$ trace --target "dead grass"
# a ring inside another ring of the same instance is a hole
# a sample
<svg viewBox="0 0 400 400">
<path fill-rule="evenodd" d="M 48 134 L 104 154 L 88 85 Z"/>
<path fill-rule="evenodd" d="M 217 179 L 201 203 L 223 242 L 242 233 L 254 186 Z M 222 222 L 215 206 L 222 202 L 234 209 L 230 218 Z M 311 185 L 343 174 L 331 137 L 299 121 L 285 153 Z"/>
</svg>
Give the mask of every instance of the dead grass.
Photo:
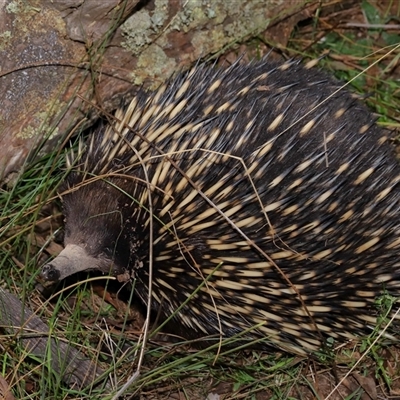
<svg viewBox="0 0 400 400">
<path fill-rule="evenodd" d="M 54 196 L 57 185 L 63 179 L 62 158 L 55 153 L 30 168 L 19 181 L 13 191 L 0 191 L 0 207 L 3 211 L 0 218 L 0 283 L 7 289 L 25 299 L 27 306 L 39 313 L 53 329 L 53 334 L 84 348 L 88 357 L 96 361 L 110 373 L 113 387 L 118 388 L 134 372 L 137 359 L 137 343 L 143 324 L 142 309 L 129 306 L 129 296 L 115 284 L 99 280 L 85 284 L 86 275 L 80 276 L 83 284 L 63 291 L 49 304 L 43 305 L 43 294 L 35 290 L 40 266 L 50 257 L 57 255 L 61 248 L 62 238 L 62 219 L 59 201 Z M 130 398 L 155 399 L 363 399 L 400 396 L 399 367 L 400 353 L 398 347 L 376 344 L 367 351 L 365 342 L 361 347 L 350 343 L 339 349 L 334 349 L 330 358 L 315 360 L 244 350 L 238 353 L 224 352 L 216 359 L 214 353 L 196 350 L 192 344 L 166 335 L 158 335 L 150 340 L 141 376 L 129 390 Z M 400 42 L 399 28 L 390 27 L 399 23 L 400 3 L 393 1 L 333 2 L 308 19 L 295 27 L 287 44 L 280 47 L 274 56 L 316 58 L 325 53 L 319 64 L 344 81 L 350 81 L 354 91 L 367 96 L 366 101 L 379 115 L 379 123 L 392 129 L 399 128 L 400 92 L 399 50 L 392 51 Z M 17 399 L 111 399 L 111 391 L 89 388 L 75 391 L 67 387 L 47 369 L 46 364 L 36 362 L 13 339 L 3 335 L 0 339 L 2 373 Z M 221 61 L 229 62 L 246 49 L 245 59 L 264 55 L 273 46 L 278 47 L 266 34 L 221 57 Z M 66 288 L 75 281 L 74 277 L 63 284 Z"/>
</svg>

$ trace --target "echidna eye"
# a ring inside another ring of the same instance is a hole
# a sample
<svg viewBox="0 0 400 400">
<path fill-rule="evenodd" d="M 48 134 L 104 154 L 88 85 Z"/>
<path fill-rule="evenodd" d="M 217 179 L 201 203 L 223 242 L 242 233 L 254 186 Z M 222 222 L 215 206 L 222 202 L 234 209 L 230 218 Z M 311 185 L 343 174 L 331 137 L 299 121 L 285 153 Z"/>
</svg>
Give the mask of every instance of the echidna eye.
<svg viewBox="0 0 400 400">
<path fill-rule="evenodd" d="M 112 257 L 115 252 L 115 249 L 110 247 L 104 247 L 103 250 L 104 254 L 109 257 Z"/>
</svg>

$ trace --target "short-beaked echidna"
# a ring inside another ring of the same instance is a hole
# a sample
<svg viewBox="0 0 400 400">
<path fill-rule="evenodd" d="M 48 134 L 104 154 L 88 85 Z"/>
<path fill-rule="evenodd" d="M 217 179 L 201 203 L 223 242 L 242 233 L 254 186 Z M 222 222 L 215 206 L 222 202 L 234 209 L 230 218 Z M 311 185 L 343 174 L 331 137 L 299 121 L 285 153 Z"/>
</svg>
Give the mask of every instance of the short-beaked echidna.
<svg viewBox="0 0 400 400">
<path fill-rule="evenodd" d="M 192 336 L 230 337 L 254 326 L 259 326 L 244 336 L 248 339 L 266 338 L 276 346 L 295 353 L 318 352 L 327 337 L 342 340 L 369 333 L 376 324 L 375 299 L 385 291 L 397 295 L 400 285 L 400 265 L 397 254 L 400 244 L 400 225 L 398 221 L 400 169 L 385 131 L 376 126 L 374 116 L 357 99 L 325 74 L 295 61 L 278 64 L 262 61 L 244 65 L 236 64 L 226 69 L 209 68 L 201 65 L 176 77 L 152 94 L 140 91 L 128 107 L 117 112 L 113 123 L 99 128 L 88 141 L 86 153 L 75 165 L 67 180 L 69 191 L 62 197 L 65 216 L 65 248 L 60 255 L 44 267 L 43 276 L 50 280 L 62 279 L 73 272 L 92 269 L 136 278 L 135 291 L 143 302 L 147 302 L 149 259 L 153 255 L 153 284 L 152 307 L 166 317 L 175 312 L 189 297 L 193 296 L 174 316 L 175 321 Z"/>
</svg>

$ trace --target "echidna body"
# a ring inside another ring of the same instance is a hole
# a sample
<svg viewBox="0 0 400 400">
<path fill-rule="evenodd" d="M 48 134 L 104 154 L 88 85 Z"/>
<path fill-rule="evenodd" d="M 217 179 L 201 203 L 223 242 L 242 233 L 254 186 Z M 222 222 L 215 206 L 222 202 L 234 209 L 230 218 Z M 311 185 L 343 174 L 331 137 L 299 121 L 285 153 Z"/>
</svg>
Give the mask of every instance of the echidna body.
<svg viewBox="0 0 400 400">
<path fill-rule="evenodd" d="M 200 66 L 175 78 L 151 95 L 141 90 L 126 110 L 117 111 L 116 122 L 93 133 L 83 159 L 77 162 L 67 181 L 70 192 L 63 196 L 65 216 L 65 250 L 44 269 L 44 276 L 51 280 L 60 279 L 75 271 L 93 269 L 137 279 L 135 290 L 143 302 L 147 303 L 149 256 L 153 256 L 153 283 L 152 306 L 167 318 L 179 308 L 174 317 L 179 326 L 195 337 L 229 337 L 255 326 L 244 338 L 251 339 L 265 338 L 276 346 L 292 353 L 311 353 L 319 350 L 327 337 L 343 340 L 369 333 L 376 325 L 375 299 L 386 291 L 395 295 L 400 291 L 400 268 L 397 253 L 400 246 L 399 203 L 400 170 L 385 131 L 377 127 L 373 115 L 353 96 L 324 74 L 293 61 L 280 65 L 262 61 L 248 65 L 236 64 L 227 69 L 216 69 Z M 153 237 L 150 242 L 151 216 Z"/>
</svg>

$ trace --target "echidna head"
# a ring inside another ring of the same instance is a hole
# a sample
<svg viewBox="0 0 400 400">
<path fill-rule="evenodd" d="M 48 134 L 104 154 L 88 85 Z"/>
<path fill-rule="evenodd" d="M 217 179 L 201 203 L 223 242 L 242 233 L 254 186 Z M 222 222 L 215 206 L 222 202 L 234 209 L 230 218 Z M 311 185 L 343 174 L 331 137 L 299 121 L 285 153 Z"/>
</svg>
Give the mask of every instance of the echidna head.
<svg viewBox="0 0 400 400">
<path fill-rule="evenodd" d="M 58 257 L 43 267 L 42 274 L 46 280 L 55 281 L 61 280 L 70 275 L 77 272 L 94 270 L 115 275 L 124 273 L 131 266 L 139 265 L 137 250 L 138 249 L 135 226 L 130 223 L 133 207 L 127 200 L 126 196 L 118 195 L 119 191 L 112 186 L 101 181 L 97 181 L 81 187 L 63 196 L 65 220 L 65 236 L 64 240 L 65 248 Z"/>
</svg>

